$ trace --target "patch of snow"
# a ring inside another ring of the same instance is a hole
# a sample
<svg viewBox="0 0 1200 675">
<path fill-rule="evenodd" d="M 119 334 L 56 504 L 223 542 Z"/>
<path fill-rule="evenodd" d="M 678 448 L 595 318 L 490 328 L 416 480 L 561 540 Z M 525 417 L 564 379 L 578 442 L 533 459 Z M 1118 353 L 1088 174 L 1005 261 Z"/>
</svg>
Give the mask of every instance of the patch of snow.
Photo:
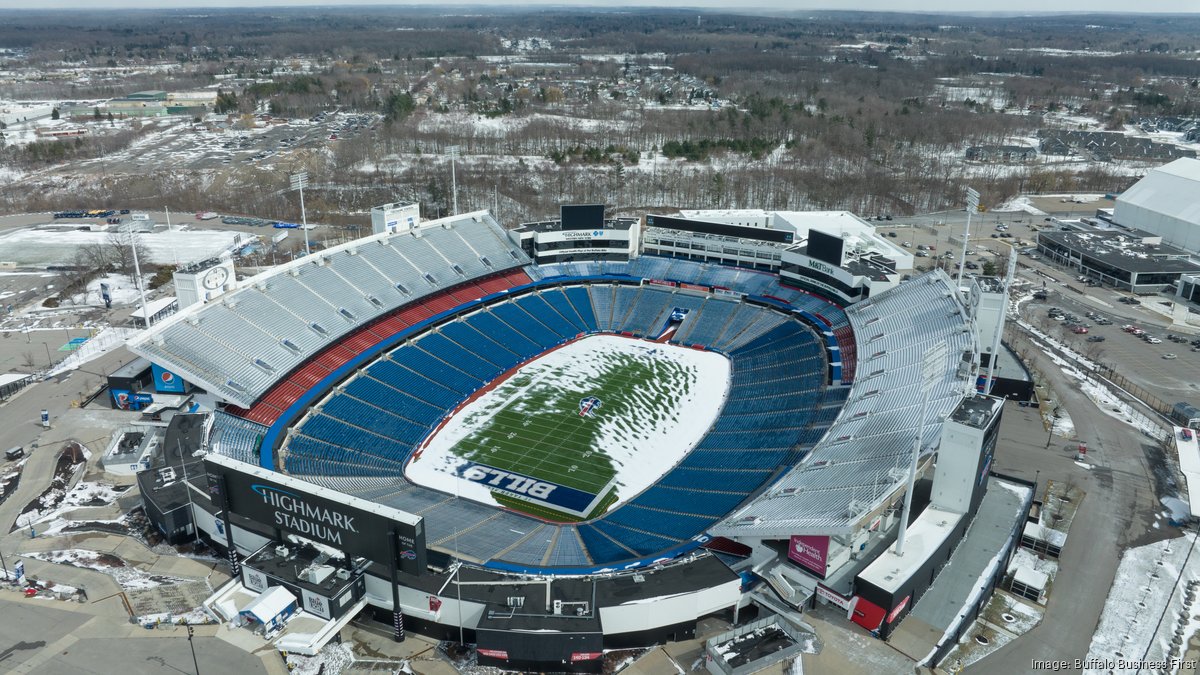
<svg viewBox="0 0 1200 675">
<path fill-rule="evenodd" d="M 295 654 L 287 654 L 287 667 L 292 675 L 338 675 L 351 667 L 355 660 L 350 643 L 344 642 L 328 645 L 314 656 L 308 657 Z"/>
<path fill-rule="evenodd" d="M 1094 666 L 1083 671 L 1088 675 L 1133 673 L 1141 671 L 1139 660 L 1164 661 L 1173 656 L 1178 659 L 1182 653 L 1172 651 L 1171 641 L 1177 630 L 1182 632 L 1184 642 L 1199 629 L 1196 585 L 1200 583 L 1200 553 L 1194 551 L 1196 533 L 1189 533 L 1182 538 L 1161 541 L 1125 551 L 1111 587 L 1099 625 L 1094 633 L 1087 657 Z"/>
</svg>

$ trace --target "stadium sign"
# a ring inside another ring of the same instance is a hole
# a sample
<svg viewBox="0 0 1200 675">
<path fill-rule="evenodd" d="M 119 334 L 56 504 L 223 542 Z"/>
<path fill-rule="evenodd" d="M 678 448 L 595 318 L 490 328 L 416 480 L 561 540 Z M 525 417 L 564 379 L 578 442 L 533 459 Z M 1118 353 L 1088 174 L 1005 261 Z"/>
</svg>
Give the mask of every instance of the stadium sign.
<svg viewBox="0 0 1200 675">
<path fill-rule="evenodd" d="M 815 592 L 819 596 L 843 609 L 848 610 L 851 608 L 852 600 L 828 588 L 821 584 L 818 584 Z"/>
<path fill-rule="evenodd" d="M 528 502 L 539 504 L 575 515 L 586 516 L 597 500 L 597 495 L 555 483 L 541 480 L 521 474 L 473 462 L 468 462 L 458 467 L 457 473 L 459 477 Z"/>
<path fill-rule="evenodd" d="M 372 503 L 225 457 L 209 455 L 204 459 L 210 491 L 219 506 L 226 499 L 230 511 L 255 521 L 338 549 L 352 556 L 359 556 L 387 565 L 396 557 L 403 572 L 414 575 L 424 573 L 426 565 L 424 522 L 421 517 Z M 395 541 L 387 535 L 392 531 L 397 532 Z"/>
<path fill-rule="evenodd" d="M 566 231 L 559 233 L 562 240 L 570 239 L 588 239 L 604 237 L 606 231 L 600 230 L 592 230 L 588 231 Z"/>
<path fill-rule="evenodd" d="M 797 535 L 791 537 L 790 542 L 788 556 L 790 560 L 824 578 L 827 571 L 826 563 L 829 550 L 830 536 Z"/>
</svg>

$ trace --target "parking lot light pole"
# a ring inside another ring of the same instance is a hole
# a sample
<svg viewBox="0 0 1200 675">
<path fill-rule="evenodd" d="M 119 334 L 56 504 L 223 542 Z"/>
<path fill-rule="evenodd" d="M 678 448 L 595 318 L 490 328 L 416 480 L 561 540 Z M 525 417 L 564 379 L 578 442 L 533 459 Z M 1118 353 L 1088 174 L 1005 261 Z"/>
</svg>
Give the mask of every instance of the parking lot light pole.
<svg viewBox="0 0 1200 675">
<path fill-rule="evenodd" d="M 195 652 L 193 640 L 193 627 L 189 624 L 187 627 L 188 642 L 190 648 L 196 675 L 199 675 L 198 663 Z"/>
<path fill-rule="evenodd" d="M 291 185 L 291 189 L 299 191 L 302 220 L 302 226 L 304 234 L 305 250 L 305 256 L 310 254 L 310 248 L 303 192 L 304 188 L 308 186 L 308 180 L 307 171 L 300 171 L 290 175 Z"/>
</svg>

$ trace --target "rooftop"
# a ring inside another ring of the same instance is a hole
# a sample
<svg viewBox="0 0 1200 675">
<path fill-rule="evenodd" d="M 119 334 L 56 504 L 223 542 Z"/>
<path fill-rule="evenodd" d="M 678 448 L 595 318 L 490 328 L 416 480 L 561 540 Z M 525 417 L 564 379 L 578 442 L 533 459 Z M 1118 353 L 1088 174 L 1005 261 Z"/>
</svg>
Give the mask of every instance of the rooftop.
<svg viewBox="0 0 1200 675">
<path fill-rule="evenodd" d="M 1003 480 L 993 475 L 988 478 L 987 490 L 975 517 L 951 557 L 934 582 L 913 608 L 910 616 L 915 617 L 940 631 L 946 631 L 962 619 L 963 610 L 994 566 L 1001 563 L 999 555 L 1018 523 L 1023 520 L 1032 491 L 1030 487 Z"/>
<path fill-rule="evenodd" d="M 1146 243 L 1145 238 L 1134 231 L 1128 233 L 1114 230 L 1090 230 L 1086 231 L 1042 231 L 1038 233 L 1039 243 L 1044 239 L 1055 244 L 1081 253 L 1098 262 L 1115 268 L 1144 273 L 1157 272 L 1200 272 L 1200 266 L 1188 260 L 1188 252 L 1170 245 L 1158 243 Z"/>
<path fill-rule="evenodd" d="M 979 286 L 981 291 L 991 293 L 1004 293 L 1004 282 L 1001 278 L 990 276 L 976 276 L 974 279 Z"/>
<path fill-rule="evenodd" d="M 520 231 L 551 232 L 562 231 L 562 220 L 551 220 L 519 224 L 516 229 Z M 605 219 L 603 229 L 608 230 L 627 230 L 639 222 L 637 218 L 615 218 L 613 219 Z"/>
<path fill-rule="evenodd" d="M 951 414 L 950 419 L 957 423 L 981 429 L 986 428 L 993 418 L 998 414 L 1003 402 L 1002 399 L 978 394 L 963 399 L 959 405 Z"/>
<path fill-rule="evenodd" d="M 861 276 L 869 278 L 874 281 L 884 281 L 888 280 L 888 270 L 872 263 L 869 259 L 852 259 L 847 261 L 840 266 L 848 272 L 856 276 Z"/>
<path fill-rule="evenodd" d="M 894 546 L 888 548 L 859 575 L 859 579 L 890 593 L 898 589 L 918 571 L 948 538 L 960 521 L 964 518 L 964 514 L 941 509 L 931 504 L 907 528 L 903 555 L 897 555 Z"/>
</svg>

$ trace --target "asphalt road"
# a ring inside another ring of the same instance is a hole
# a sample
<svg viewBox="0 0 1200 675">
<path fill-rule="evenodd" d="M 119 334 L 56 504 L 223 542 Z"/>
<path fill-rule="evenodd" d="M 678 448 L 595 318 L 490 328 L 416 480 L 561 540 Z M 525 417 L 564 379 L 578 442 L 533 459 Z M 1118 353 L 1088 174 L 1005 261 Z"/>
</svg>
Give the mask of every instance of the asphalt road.
<svg viewBox="0 0 1200 675">
<path fill-rule="evenodd" d="M 1154 514 L 1162 509 L 1157 500 L 1166 475 L 1156 443 L 1133 427 L 1103 413 L 1074 386 L 1057 386 L 1058 404 L 1063 406 L 1075 420 L 1076 438 L 1068 440 L 1055 437 L 1047 448 L 1047 435 L 1035 410 L 1006 406 L 1002 440 L 996 452 L 996 471 L 1032 479 L 1071 481 L 1087 493 L 1077 512 L 1059 563 L 1059 568 L 1041 624 L 966 670 L 971 673 L 1003 675 L 1032 672 L 1033 659 L 1055 660 L 1085 658 L 1119 562 L 1119 554 L 1125 547 L 1141 545 L 1171 535 L 1170 531 L 1153 529 Z M 1088 443 L 1090 468 L 1081 467 L 1072 459 L 1079 440 Z M 1058 372 L 1050 359 L 1039 352 L 1032 355 L 1033 365 L 1045 373 Z M 1064 383 L 1068 380 L 1059 375 L 1055 383 Z"/>
<path fill-rule="evenodd" d="M 5 673 L 35 673 L 39 675 L 94 675 L 120 673 L 188 675 L 198 670 L 203 673 L 267 673 L 262 660 L 213 636 L 216 626 L 197 627 L 194 640 L 195 656 L 194 661 L 185 629 L 177 627 L 150 630 L 116 621 L 111 617 L 97 616 L 57 608 L 65 604 L 49 600 L 13 600 L 0 598 L 0 666 Z"/>
</svg>

